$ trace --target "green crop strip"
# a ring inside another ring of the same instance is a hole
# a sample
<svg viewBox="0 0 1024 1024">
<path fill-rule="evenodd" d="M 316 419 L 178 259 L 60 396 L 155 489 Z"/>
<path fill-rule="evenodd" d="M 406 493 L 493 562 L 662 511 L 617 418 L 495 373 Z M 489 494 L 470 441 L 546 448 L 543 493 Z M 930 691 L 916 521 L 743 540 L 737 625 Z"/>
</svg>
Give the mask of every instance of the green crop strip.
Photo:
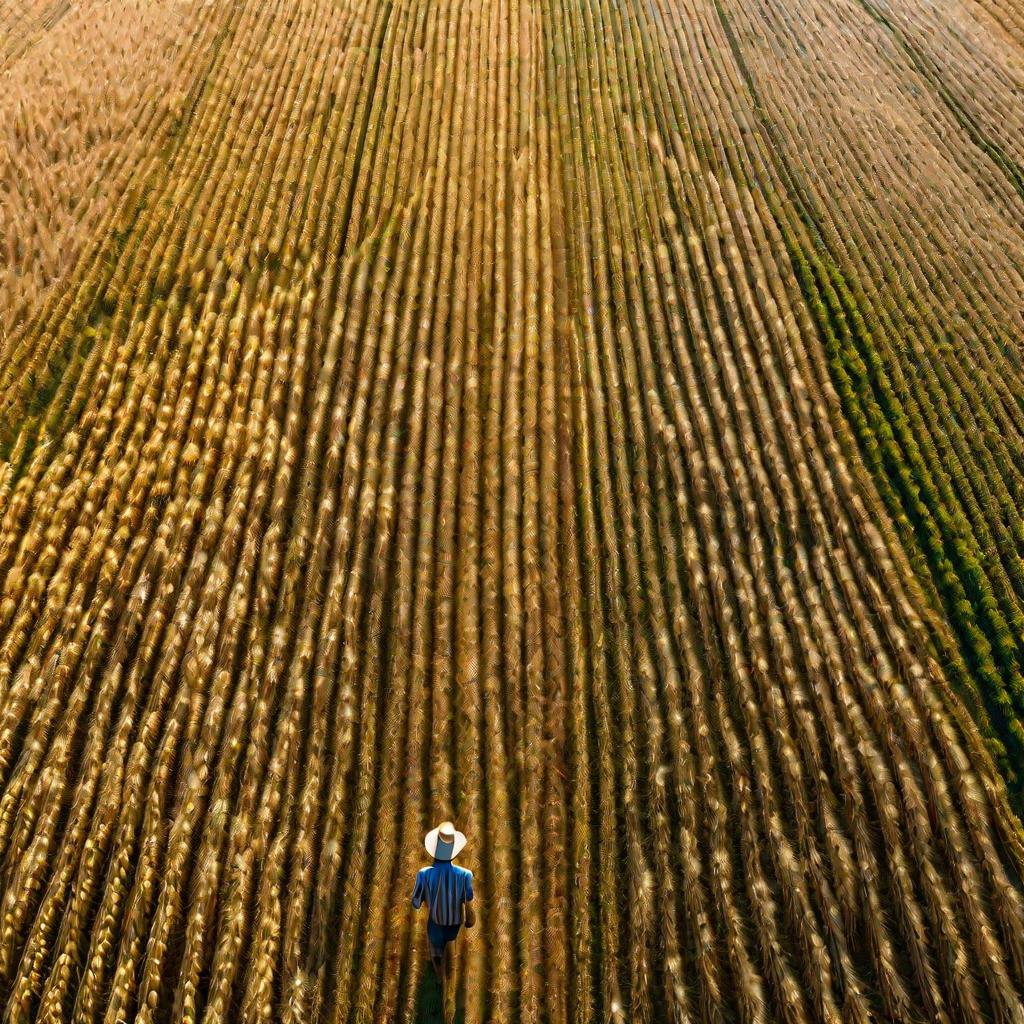
<svg viewBox="0 0 1024 1024">
<path fill-rule="evenodd" d="M 767 196 L 805 300 L 825 346 L 832 380 L 860 450 L 924 589 L 952 626 L 962 658 L 932 634 L 948 675 L 973 716 L 1008 785 L 1015 807 L 1024 809 L 1024 783 L 1018 766 L 1024 763 L 1024 689 L 1017 634 L 1000 607 L 984 565 L 981 547 L 959 505 L 937 478 L 942 470 L 931 447 L 926 429 L 911 420 L 892 383 L 892 370 L 879 350 L 871 331 L 872 312 L 862 308 L 829 247 L 809 194 L 790 165 L 743 55 L 725 9 L 715 4 L 769 147 L 765 147 L 788 191 L 786 208 Z M 797 238 L 798 227 L 810 240 L 809 246 Z"/>
<path fill-rule="evenodd" d="M 969 525 L 937 500 L 930 472 L 912 438 L 906 417 L 890 390 L 880 358 L 870 346 L 870 338 L 849 327 L 864 322 L 843 304 L 844 289 L 836 288 L 839 271 L 820 254 L 804 252 L 784 225 L 780 224 L 803 292 L 826 344 L 833 380 L 864 457 L 908 550 L 917 573 L 928 572 L 962 647 L 971 675 L 962 671 L 958 658 L 947 661 L 946 667 L 983 732 L 1019 804 L 1022 782 L 1013 767 L 1024 751 L 1024 733 L 1020 721 L 1021 696 L 1019 673 L 1013 664 L 1014 642 L 995 604 L 987 578 L 971 552 Z"/>
</svg>

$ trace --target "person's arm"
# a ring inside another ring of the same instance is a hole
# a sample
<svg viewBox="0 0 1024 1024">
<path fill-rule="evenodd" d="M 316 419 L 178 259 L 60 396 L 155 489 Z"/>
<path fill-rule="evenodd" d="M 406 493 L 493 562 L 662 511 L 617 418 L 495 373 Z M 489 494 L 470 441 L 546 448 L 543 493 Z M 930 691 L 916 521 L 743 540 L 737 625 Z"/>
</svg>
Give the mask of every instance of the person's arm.
<svg viewBox="0 0 1024 1024">
<path fill-rule="evenodd" d="M 466 880 L 466 888 L 463 911 L 464 923 L 467 928 L 473 928 L 476 918 L 472 903 L 474 897 L 472 885 L 472 872 L 468 872 L 468 876 Z"/>
<path fill-rule="evenodd" d="M 414 909 L 419 909 L 423 902 L 425 895 L 422 875 L 422 871 L 417 873 L 412 900 L 412 905 Z"/>
</svg>

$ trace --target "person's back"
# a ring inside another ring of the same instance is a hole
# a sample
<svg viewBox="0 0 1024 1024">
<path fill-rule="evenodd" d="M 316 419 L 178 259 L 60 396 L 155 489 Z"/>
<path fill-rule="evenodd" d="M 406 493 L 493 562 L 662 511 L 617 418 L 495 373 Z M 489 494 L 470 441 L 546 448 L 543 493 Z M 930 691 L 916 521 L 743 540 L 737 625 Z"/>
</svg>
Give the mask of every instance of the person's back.
<svg viewBox="0 0 1024 1024">
<path fill-rule="evenodd" d="M 461 926 L 472 927 L 474 921 L 472 909 L 469 905 L 474 898 L 472 872 L 451 862 L 465 845 L 466 837 L 455 829 L 451 822 L 444 822 L 425 837 L 425 847 L 434 860 L 431 866 L 420 869 L 417 874 L 412 899 L 413 908 L 418 909 L 426 903 L 428 910 L 427 931 L 431 960 L 439 976 L 443 978 L 446 972 L 446 948 L 457 936 Z"/>
<path fill-rule="evenodd" d="M 412 904 L 418 909 L 425 901 L 431 920 L 440 925 L 455 926 L 464 924 L 464 904 L 473 899 L 472 882 L 472 872 L 449 861 L 436 860 L 431 866 L 420 869 L 417 875 Z"/>
</svg>

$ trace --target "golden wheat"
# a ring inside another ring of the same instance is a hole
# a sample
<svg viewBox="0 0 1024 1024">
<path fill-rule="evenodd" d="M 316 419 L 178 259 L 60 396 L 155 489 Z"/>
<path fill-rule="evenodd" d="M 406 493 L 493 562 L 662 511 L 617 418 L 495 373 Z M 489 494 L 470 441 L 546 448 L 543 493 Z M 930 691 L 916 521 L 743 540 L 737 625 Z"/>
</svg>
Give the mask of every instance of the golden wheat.
<svg viewBox="0 0 1024 1024">
<path fill-rule="evenodd" d="M 385 1022 L 430 1020 L 711 1024 L 1024 1021 L 1024 839 L 1018 819 L 1024 739 L 1024 423 L 1021 349 L 1024 248 L 1024 19 L 999 1 L 893 8 L 875 2 L 528 0 L 222 2 L 32 1 L 0 4 L 0 996 L 10 1022 Z M 445 1006 L 432 993 L 423 923 L 408 906 L 425 830 L 444 817 L 467 830 L 479 925 L 460 937 Z"/>
</svg>

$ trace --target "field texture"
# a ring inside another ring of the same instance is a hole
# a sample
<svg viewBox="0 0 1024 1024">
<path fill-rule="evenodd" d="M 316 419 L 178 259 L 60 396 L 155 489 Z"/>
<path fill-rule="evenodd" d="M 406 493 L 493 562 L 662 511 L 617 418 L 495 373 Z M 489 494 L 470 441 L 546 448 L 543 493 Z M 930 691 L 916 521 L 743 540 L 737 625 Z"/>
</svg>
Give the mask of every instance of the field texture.
<svg viewBox="0 0 1024 1024">
<path fill-rule="evenodd" d="M 437 1018 L 422 920 L 408 906 L 425 830 L 448 816 L 469 834 L 479 925 L 460 939 L 449 1020 L 566 1024 L 1024 1024 L 1024 786 L 1024 6 L 1002 0 L 0 0 L 0 1000 L 4 1024 L 404 1023 Z"/>
</svg>

